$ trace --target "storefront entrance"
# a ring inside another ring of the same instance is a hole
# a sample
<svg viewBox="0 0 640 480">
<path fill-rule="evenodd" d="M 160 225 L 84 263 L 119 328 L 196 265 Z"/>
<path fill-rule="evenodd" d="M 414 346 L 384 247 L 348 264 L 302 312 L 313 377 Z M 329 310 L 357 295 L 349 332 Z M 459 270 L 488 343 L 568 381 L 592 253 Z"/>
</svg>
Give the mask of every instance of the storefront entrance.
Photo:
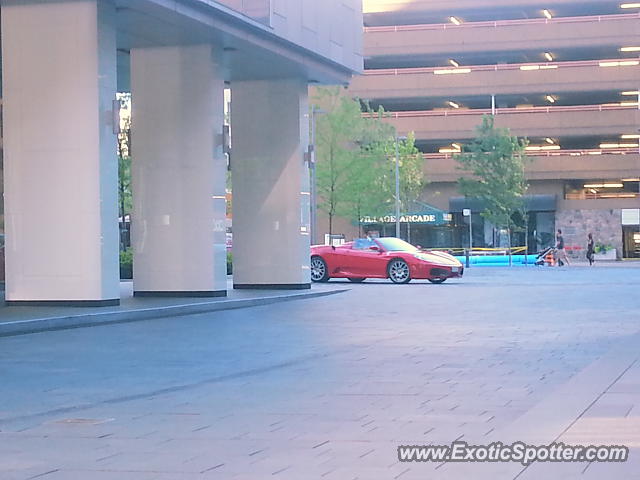
<svg viewBox="0 0 640 480">
<path fill-rule="evenodd" d="M 623 258 L 630 259 L 635 259 L 640 258 L 640 209 L 623 209 L 622 212 L 623 246 Z"/>
<path fill-rule="evenodd" d="M 640 227 L 624 226 L 623 229 L 623 257 L 629 259 L 636 259 L 640 258 Z"/>
</svg>

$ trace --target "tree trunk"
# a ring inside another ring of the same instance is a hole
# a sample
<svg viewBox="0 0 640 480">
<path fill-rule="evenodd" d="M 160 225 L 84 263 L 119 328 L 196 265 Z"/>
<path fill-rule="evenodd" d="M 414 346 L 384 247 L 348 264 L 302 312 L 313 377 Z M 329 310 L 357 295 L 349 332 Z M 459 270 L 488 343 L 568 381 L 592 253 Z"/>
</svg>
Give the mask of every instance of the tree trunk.
<svg viewBox="0 0 640 480">
<path fill-rule="evenodd" d="M 125 174 L 122 170 L 119 174 L 120 213 L 121 219 L 119 223 L 120 248 L 123 252 L 126 248 L 124 237 L 124 232 L 126 227 L 125 218 L 125 201 L 124 194 L 125 192 L 123 175 Z M 122 163 L 124 162 L 119 162 L 119 169 L 124 170 Z"/>
<path fill-rule="evenodd" d="M 333 244 L 332 239 L 332 231 L 333 217 L 333 213 L 331 212 L 329 212 L 329 245 L 331 245 Z"/>
<path fill-rule="evenodd" d="M 120 232 L 120 239 L 121 251 L 126 249 L 125 243 L 124 234 L 126 228 L 125 215 L 124 189 L 121 184 L 120 195 L 120 211 L 121 215 Z"/>
</svg>

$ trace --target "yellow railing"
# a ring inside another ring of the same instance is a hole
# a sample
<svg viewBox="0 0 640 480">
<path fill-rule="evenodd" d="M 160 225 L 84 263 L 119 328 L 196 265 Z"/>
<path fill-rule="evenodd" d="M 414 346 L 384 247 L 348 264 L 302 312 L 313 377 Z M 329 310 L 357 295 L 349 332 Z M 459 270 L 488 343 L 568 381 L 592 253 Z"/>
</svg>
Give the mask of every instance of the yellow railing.
<svg viewBox="0 0 640 480">
<path fill-rule="evenodd" d="M 471 256 L 496 255 L 509 255 L 509 247 L 487 248 L 478 248 L 474 247 L 471 252 Z M 444 251 L 449 252 L 454 255 L 465 255 L 468 248 L 453 247 L 455 248 L 442 247 L 444 248 L 423 248 L 423 250 Z M 521 254 L 525 254 L 527 250 L 527 246 L 517 246 L 511 248 L 511 255 Z"/>
</svg>

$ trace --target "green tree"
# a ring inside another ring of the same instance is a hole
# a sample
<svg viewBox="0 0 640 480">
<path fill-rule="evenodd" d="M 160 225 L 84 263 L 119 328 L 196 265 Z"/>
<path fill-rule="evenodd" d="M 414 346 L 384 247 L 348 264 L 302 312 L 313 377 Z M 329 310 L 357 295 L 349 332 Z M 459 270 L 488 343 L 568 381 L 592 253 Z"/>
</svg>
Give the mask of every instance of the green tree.
<svg viewBox="0 0 640 480">
<path fill-rule="evenodd" d="M 360 226 L 360 220 L 364 215 L 375 216 L 391 213 L 395 199 L 395 141 L 396 133 L 394 127 L 383 121 L 385 114 L 384 110 L 373 111 L 365 104 L 365 115 L 362 114 L 362 104 L 357 100 L 345 96 L 339 88 L 318 88 L 314 100 L 327 114 L 318 117 L 316 138 L 318 161 L 316 169 L 320 208 L 329 215 L 329 231 L 333 234 L 333 221 L 335 216 L 347 218 Z M 424 185 L 423 166 L 422 158 L 415 146 L 415 141 L 413 135 L 399 143 L 401 203 L 405 207 L 418 198 Z"/>
<path fill-rule="evenodd" d="M 460 192 L 465 196 L 477 198 L 483 201 L 485 208 L 481 215 L 497 227 L 507 229 L 510 248 L 511 241 L 512 216 L 523 209 L 523 197 L 529 187 L 525 177 L 525 150 L 527 142 L 511 135 L 508 129 L 494 127 L 494 116 L 484 115 L 481 125 L 477 129 L 477 136 L 470 144 L 465 146 L 463 152 L 455 156 L 461 170 L 465 171 L 471 176 L 458 179 Z"/>
<path fill-rule="evenodd" d="M 362 123 L 361 137 L 358 142 L 359 149 L 347 168 L 342 201 L 337 211 L 338 215 L 348 218 L 357 223 L 360 232 L 362 216 L 379 216 L 389 213 L 395 191 L 391 195 L 388 177 L 390 170 L 390 158 L 388 152 L 396 133 L 392 126 L 382 121 L 384 110 L 374 112 L 365 105 L 367 115 L 361 119 Z"/>
<path fill-rule="evenodd" d="M 123 93 L 117 96 L 121 106 L 120 125 L 117 141 L 118 169 L 118 203 L 119 215 L 122 219 L 120 226 L 120 242 L 121 250 L 125 250 L 127 246 L 124 243 L 126 225 L 124 221 L 126 215 L 131 212 L 132 208 L 131 177 L 131 118 L 130 114 L 131 110 L 131 95 Z"/>
<path fill-rule="evenodd" d="M 398 147 L 400 187 L 400 208 L 402 213 L 408 213 L 408 210 L 413 203 L 418 200 L 427 182 L 423 171 L 424 161 L 422 155 L 415 146 L 415 136 L 413 132 L 408 135 L 406 139 L 398 141 Z M 394 190 L 388 192 L 388 196 L 393 199 L 395 198 L 395 145 L 392 143 L 389 147 L 393 150 L 388 153 L 388 157 L 393 163 L 392 181 L 385 181 L 383 185 Z"/>
<path fill-rule="evenodd" d="M 318 198 L 318 206 L 329 216 L 329 234 L 333 233 L 333 223 L 335 216 L 341 216 L 358 221 L 363 214 L 375 214 L 382 212 L 387 201 L 379 185 L 385 166 L 385 151 L 384 142 L 393 135 L 393 128 L 380 120 L 384 112 L 368 112 L 373 115 L 363 116 L 360 102 L 344 95 L 339 87 L 318 87 L 313 101 L 327 113 L 317 116 L 316 138 L 317 162 L 316 171 Z"/>
<path fill-rule="evenodd" d="M 383 213 L 387 202 L 387 198 L 379 187 L 381 177 L 380 172 L 384 164 L 384 156 L 380 157 L 379 152 L 369 151 L 354 156 L 350 164 L 344 168 L 344 179 L 339 192 L 339 200 L 336 205 L 335 214 L 358 223 L 360 229 L 360 219 L 366 215 L 379 215 Z"/>
</svg>

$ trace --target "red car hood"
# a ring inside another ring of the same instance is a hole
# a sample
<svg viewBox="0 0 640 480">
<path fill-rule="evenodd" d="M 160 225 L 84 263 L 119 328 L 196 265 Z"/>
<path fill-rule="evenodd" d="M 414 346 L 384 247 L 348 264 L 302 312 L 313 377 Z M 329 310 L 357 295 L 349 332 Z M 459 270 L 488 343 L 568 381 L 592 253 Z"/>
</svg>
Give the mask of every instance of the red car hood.
<svg viewBox="0 0 640 480">
<path fill-rule="evenodd" d="M 432 251 L 428 252 L 423 252 L 418 254 L 420 259 L 424 260 L 431 263 L 448 266 L 462 266 L 461 262 L 451 255 L 447 253 L 438 251 Z"/>
</svg>

